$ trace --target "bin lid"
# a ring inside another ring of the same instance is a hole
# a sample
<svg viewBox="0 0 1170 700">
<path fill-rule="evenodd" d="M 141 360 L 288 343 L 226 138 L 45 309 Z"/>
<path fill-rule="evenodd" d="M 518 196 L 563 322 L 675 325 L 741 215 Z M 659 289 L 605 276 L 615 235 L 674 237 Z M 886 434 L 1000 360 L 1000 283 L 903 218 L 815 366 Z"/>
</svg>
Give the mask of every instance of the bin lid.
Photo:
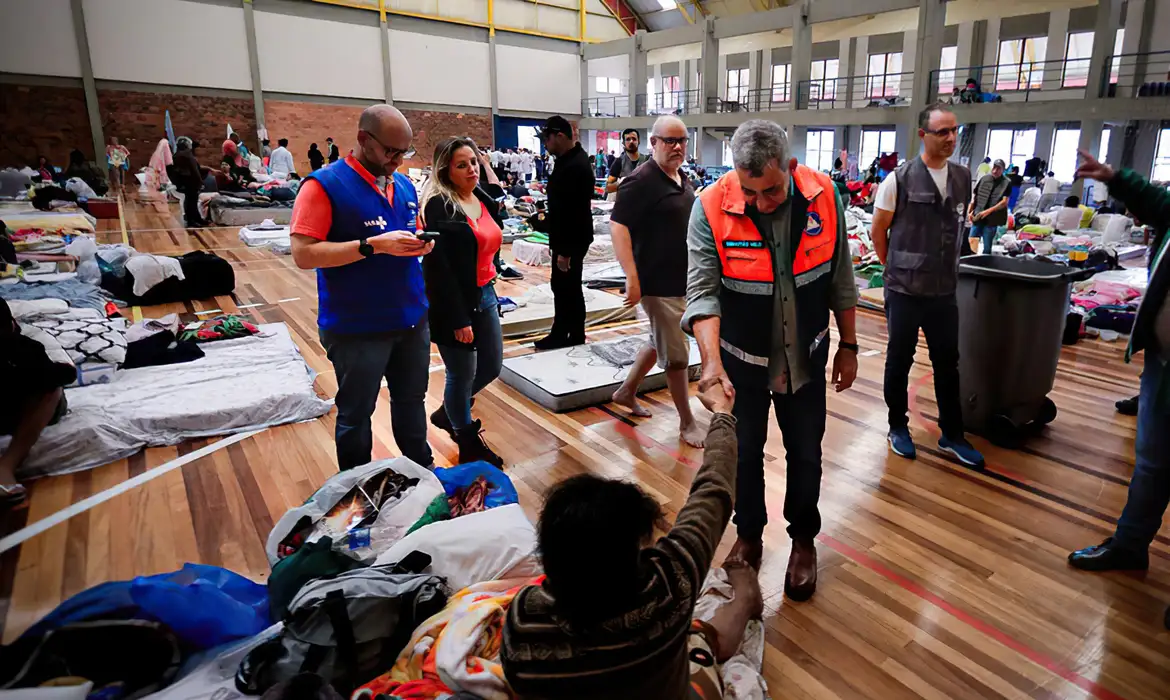
<svg viewBox="0 0 1170 700">
<path fill-rule="evenodd" d="M 993 255 L 976 255 L 960 258 L 959 275 L 989 278 L 997 278 L 1021 282 L 1044 283 L 1066 283 L 1070 275 L 1078 274 L 1080 270 L 1064 265 L 1050 262 Z"/>
</svg>

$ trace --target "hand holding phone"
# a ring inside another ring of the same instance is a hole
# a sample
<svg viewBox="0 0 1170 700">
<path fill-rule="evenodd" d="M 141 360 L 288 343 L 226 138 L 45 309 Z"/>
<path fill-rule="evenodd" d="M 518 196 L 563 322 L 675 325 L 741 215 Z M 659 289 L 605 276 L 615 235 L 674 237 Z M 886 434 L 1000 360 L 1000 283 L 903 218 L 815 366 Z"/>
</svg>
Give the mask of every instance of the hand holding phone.
<svg viewBox="0 0 1170 700">
<path fill-rule="evenodd" d="M 436 231 L 421 231 L 416 234 L 417 239 L 424 242 L 428 242 L 437 241 L 440 237 L 440 232 Z"/>
</svg>

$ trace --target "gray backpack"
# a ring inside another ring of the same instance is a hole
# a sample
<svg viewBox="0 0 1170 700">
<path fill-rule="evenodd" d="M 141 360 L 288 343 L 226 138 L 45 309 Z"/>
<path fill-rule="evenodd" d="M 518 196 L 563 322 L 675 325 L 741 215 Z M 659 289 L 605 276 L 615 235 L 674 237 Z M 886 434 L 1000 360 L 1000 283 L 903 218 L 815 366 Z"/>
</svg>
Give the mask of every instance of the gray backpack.
<svg viewBox="0 0 1170 700">
<path fill-rule="evenodd" d="M 288 680 L 301 673 L 316 673 L 346 698 L 356 688 L 390 669 L 420 623 L 444 609 L 448 593 L 444 578 L 432 575 L 411 573 L 429 565 L 430 556 L 414 553 L 398 564 L 357 569 L 329 578 L 315 579 L 304 585 L 290 603 L 282 633 L 252 650 L 241 664 L 236 677 L 237 689 L 246 694 L 261 694 L 277 683 Z"/>
</svg>

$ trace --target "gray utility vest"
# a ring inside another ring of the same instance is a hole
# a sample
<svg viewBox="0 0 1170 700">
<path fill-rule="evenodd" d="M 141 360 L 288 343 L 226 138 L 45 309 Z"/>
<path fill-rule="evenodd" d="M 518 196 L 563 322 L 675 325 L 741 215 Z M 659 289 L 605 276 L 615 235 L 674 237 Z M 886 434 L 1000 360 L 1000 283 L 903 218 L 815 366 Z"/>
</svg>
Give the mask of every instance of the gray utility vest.
<svg viewBox="0 0 1170 700">
<path fill-rule="evenodd" d="M 971 197 L 971 174 L 966 167 L 948 162 L 947 198 L 943 199 L 926 165 L 919 156 L 902 164 L 890 175 L 897 178 L 897 201 L 893 219 L 889 229 L 889 249 L 884 276 L 885 288 L 904 294 L 918 296 L 947 296 L 955 293 L 966 211 Z"/>
</svg>

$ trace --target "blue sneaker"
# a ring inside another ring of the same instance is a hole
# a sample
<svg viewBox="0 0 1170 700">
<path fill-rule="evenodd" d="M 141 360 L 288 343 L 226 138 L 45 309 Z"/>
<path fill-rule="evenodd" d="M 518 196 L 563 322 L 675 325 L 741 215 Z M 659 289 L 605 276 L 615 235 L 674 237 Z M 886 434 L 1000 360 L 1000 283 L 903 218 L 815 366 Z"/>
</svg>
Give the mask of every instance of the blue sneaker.
<svg viewBox="0 0 1170 700">
<path fill-rule="evenodd" d="M 904 427 L 891 430 L 888 435 L 888 441 L 893 452 L 899 456 L 911 460 L 916 459 L 916 449 L 908 428 Z"/>
<path fill-rule="evenodd" d="M 948 453 L 954 457 L 965 466 L 978 469 L 982 469 L 986 465 L 983 457 L 965 438 L 951 439 L 944 436 L 939 439 L 938 447 L 944 452 Z"/>
</svg>

